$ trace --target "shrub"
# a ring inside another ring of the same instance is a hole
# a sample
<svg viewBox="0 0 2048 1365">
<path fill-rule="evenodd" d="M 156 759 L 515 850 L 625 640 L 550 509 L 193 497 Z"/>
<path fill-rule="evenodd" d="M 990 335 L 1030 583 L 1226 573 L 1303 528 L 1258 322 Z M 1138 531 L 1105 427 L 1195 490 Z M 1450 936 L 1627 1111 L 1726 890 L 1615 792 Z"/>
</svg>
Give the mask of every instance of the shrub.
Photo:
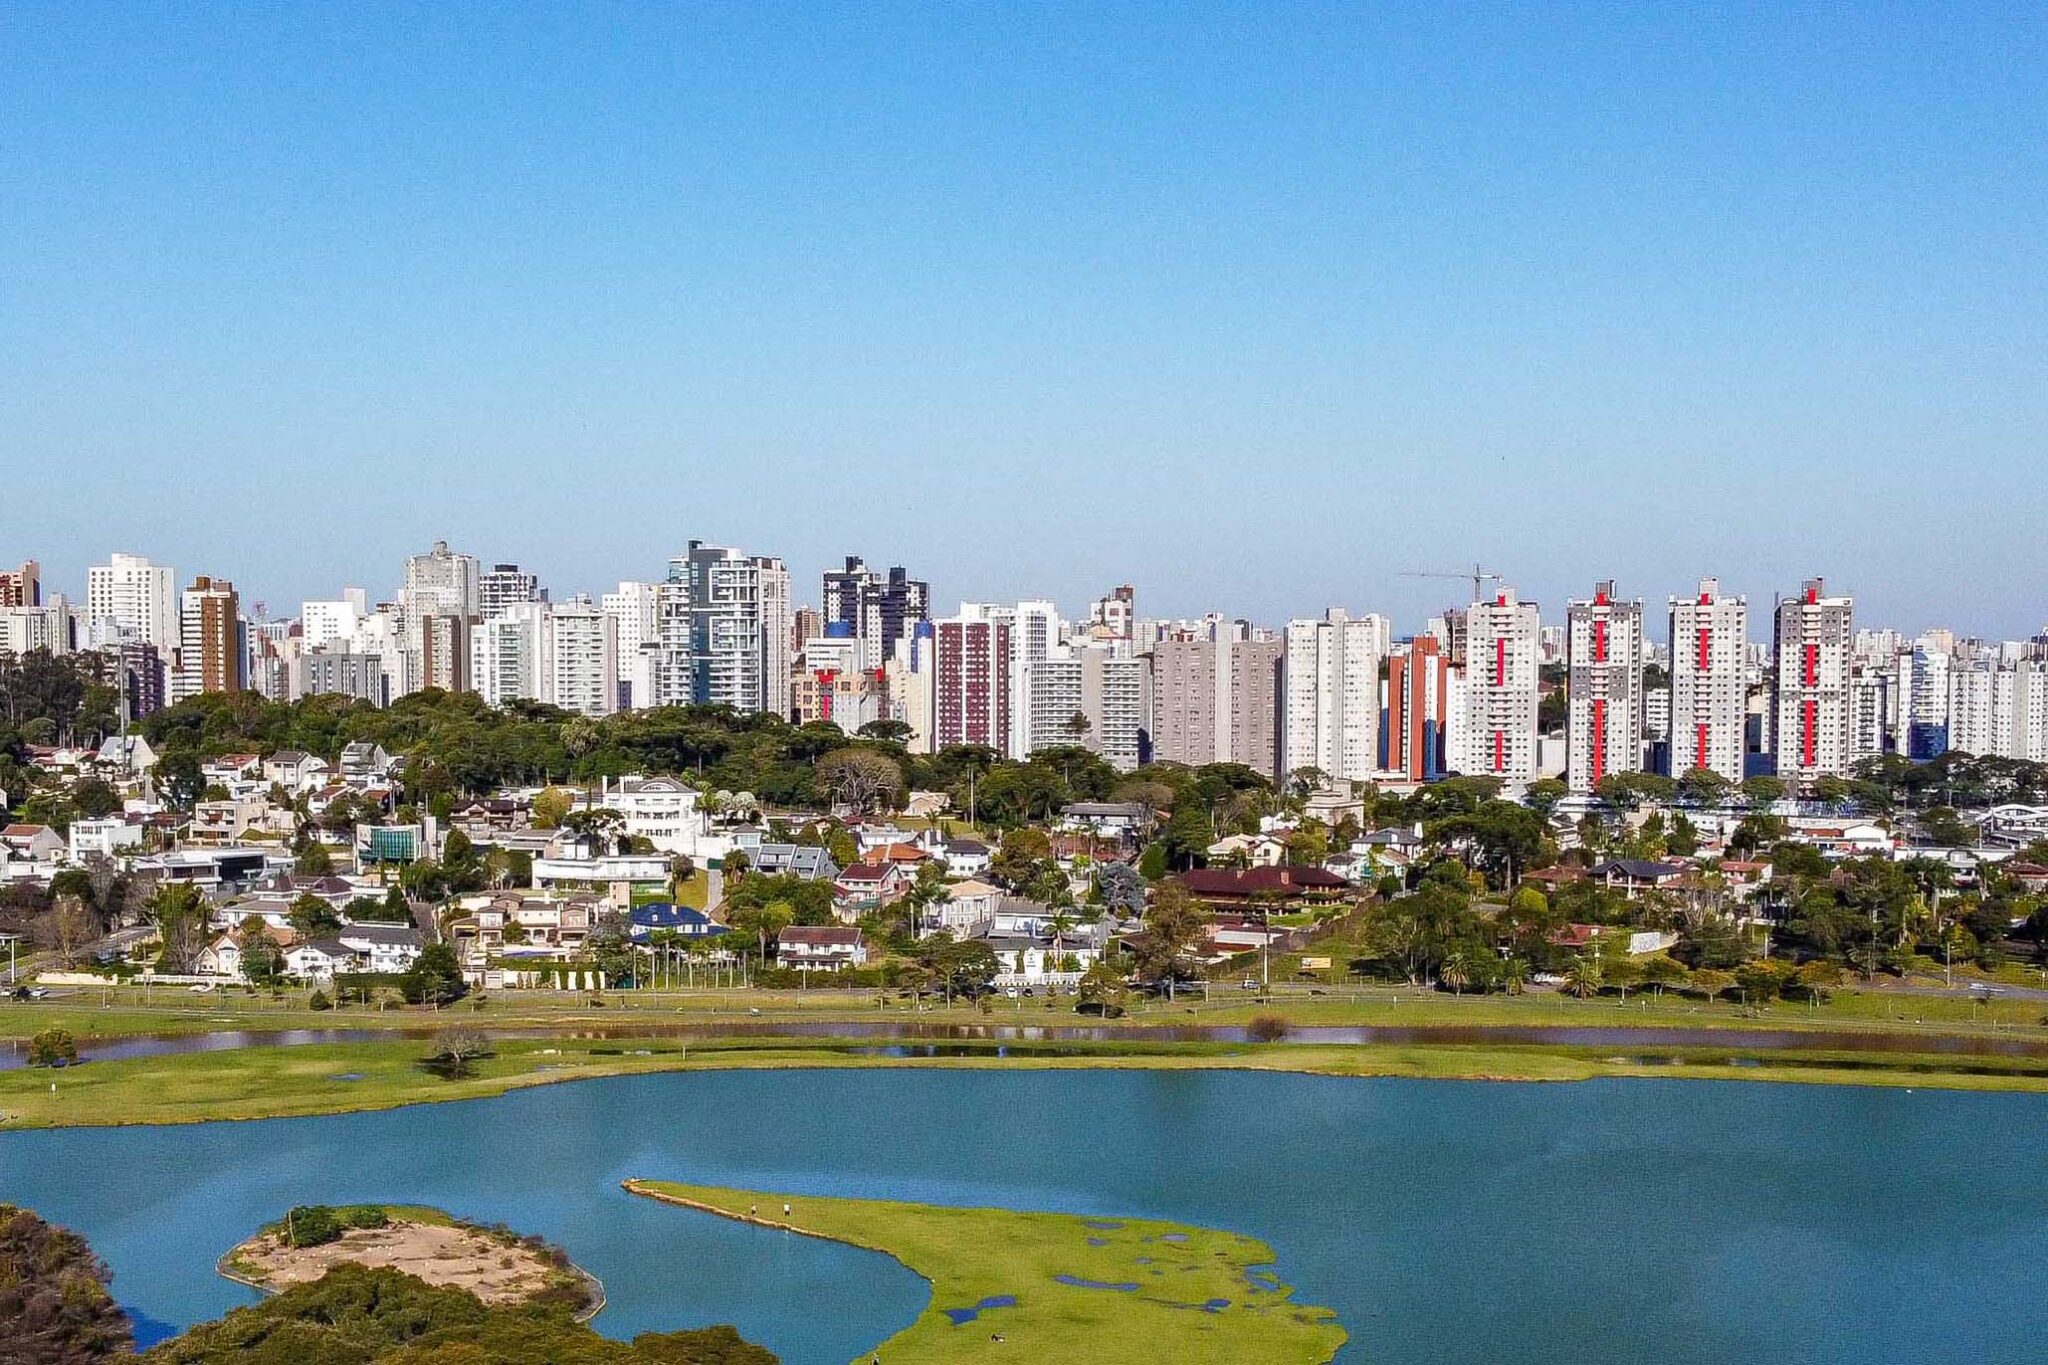
<svg viewBox="0 0 2048 1365">
<path fill-rule="evenodd" d="M 1260 1043 L 1270 1043 L 1279 1041 L 1287 1035 L 1290 1027 L 1287 1021 L 1279 1015 L 1271 1014 L 1262 1014 L 1252 1017 L 1247 1026 L 1247 1033 L 1252 1041 Z"/>
<path fill-rule="evenodd" d="M 323 990 L 315 989 L 309 999 L 309 1008 L 313 1011 L 326 1011 L 334 1008 L 333 1002 Z"/>
<path fill-rule="evenodd" d="M 357 1205 L 342 1211 L 341 1218 L 348 1228 L 367 1229 L 376 1229 L 386 1227 L 390 1221 L 386 1211 L 382 1206 L 372 1205 Z"/>
<path fill-rule="evenodd" d="M 325 1245 L 339 1239 L 344 1231 L 344 1225 L 333 1209 L 326 1206 L 299 1206 L 289 1210 L 285 1222 L 285 1237 L 288 1245 L 297 1248 Z"/>
<path fill-rule="evenodd" d="M 49 1067 L 69 1065 L 78 1061 L 78 1051 L 75 1039 L 67 1029 L 51 1028 L 38 1033 L 31 1039 L 27 1056 L 28 1065 L 32 1067 Z"/>
</svg>

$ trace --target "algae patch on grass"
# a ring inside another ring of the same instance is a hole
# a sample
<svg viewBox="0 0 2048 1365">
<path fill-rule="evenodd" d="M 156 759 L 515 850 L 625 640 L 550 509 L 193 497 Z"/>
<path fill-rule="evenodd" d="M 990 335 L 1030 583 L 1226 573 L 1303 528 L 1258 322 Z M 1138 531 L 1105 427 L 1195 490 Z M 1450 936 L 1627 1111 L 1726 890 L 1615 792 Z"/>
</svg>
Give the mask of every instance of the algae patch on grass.
<svg viewBox="0 0 2048 1365">
<path fill-rule="evenodd" d="M 933 1296 L 916 1321 L 857 1360 L 876 1354 L 889 1365 L 932 1365 L 963 1361 L 1070 1362 L 1074 1365 L 1224 1361 L 1252 1365 L 1322 1365 L 1347 1338 L 1329 1310 L 1297 1303 L 1272 1273 L 1273 1252 L 1261 1242 L 1238 1233 L 1163 1222 L 810 1196 L 629 1180 L 629 1192 L 768 1228 L 835 1240 L 889 1254 L 930 1283 Z"/>
</svg>

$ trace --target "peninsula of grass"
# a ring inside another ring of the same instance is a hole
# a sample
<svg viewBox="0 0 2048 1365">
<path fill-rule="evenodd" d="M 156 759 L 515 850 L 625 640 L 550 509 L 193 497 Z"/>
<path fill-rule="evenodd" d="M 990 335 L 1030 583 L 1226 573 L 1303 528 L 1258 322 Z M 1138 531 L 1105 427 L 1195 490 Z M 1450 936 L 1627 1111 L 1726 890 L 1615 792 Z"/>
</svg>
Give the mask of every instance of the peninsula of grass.
<svg viewBox="0 0 2048 1365">
<path fill-rule="evenodd" d="M 1331 1359 L 1347 1338 L 1330 1310 L 1296 1303 L 1272 1270 L 1272 1250 L 1253 1238 L 1225 1231 L 1163 1222 L 832 1198 L 628 1180 L 630 1193 L 769 1228 L 842 1242 L 890 1255 L 931 1284 L 932 1299 L 910 1326 L 856 1358 L 878 1357 L 890 1365 L 935 1365 L 977 1361 L 1058 1361 L 1081 1365 L 1176 1365 L 1191 1361 L 1229 1361 L 1252 1365 L 1318 1365 Z"/>
<path fill-rule="evenodd" d="M 535 1303 L 565 1309 L 578 1321 L 587 1321 L 600 1311 L 605 1300 L 600 1282 L 538 1236 L 522 1235 L 503 1225 L 480 1225 L 431 1207 L 364 1204 L 338 1207 L 318 1206 L 295 1208 L 224 1254 L 216 1267 L 223 1276 L 270 1295 L 317 1282 L 341 1264 L 397 1270 L 435 1287 L 461 1289 L 491 1308 Z"/>
</svg>

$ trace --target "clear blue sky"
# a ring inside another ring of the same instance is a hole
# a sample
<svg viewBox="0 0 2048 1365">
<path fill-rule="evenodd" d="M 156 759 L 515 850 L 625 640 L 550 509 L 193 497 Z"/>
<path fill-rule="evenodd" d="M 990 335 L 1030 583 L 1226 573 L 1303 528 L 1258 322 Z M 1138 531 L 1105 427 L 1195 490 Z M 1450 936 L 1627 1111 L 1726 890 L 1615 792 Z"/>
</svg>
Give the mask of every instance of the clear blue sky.
<svg viewBox="0 0 2048 1365">
<path fill-rule="evenodd" d="M 1460 590 L 1397 573 L 1486 561 L 1551 606 L 1605 575 L 1656 601 L 1710 572 L 1761 600 L 1817 571 L 1859 596 L 1862 621 L 2018 635 L 2048 616 L 2048 9 L 2016 5 L 1336 5 L 210 5 L 15 1 L 0 13 L 0 559 L 39 554 L 60 588 L 116 547 L 236 580 L 279 612 L 353 582 L 388 594 L 403 554 L 435 540 L 537 568 L 557 592 L 652 576 L 692 536 L 786 556 L 809 600 L 821 565 L 843 552 L 910 563 L 949 605 L 962 597 L 1058 596 L 1070 609 L 1127 580 L 1147 612 L 1305 615 L 1333 602 L 1390 612 L 1404 631 Z"/>
</svg>

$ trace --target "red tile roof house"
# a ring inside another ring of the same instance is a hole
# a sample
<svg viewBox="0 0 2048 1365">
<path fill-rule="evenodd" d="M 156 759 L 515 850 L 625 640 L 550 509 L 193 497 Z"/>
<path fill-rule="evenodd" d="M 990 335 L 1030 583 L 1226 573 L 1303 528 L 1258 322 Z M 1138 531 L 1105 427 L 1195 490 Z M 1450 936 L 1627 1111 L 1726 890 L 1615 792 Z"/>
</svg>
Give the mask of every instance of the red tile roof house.
<svg viewBox="0 0 2048 1365">
<path fill-rule="evenodd" d="M 835 908 L 842 913 L 842 918 L 856 918 L 859 914 L 884 907 L 901 898 L 908 888 L 907 879 L 898 864 L 883 862 L 857 864 L 841 871 L 833 883 Z"/>
<path fill-rule="evenodd" d="M 776 940 L 776 957 L 781 966 L 799 971 L 834 971 L 865 966 L 868 960 L 867 948 L 859 928 L 851 926 L 792 926 L 781 931 Z"/>
<path fill-rule="evenodd" d="M 1242 906 L 1255 904 L 1290 905 L 1298 903 L 1326 903 L 1344 899 L 1353 889 L 1345 879 L 1320 867 L 1284 866 L 1241 869 L 1198 869 L 1182 874 L 1181 881 L 1195 898 L 1219 906 Z"/>
</svg>

